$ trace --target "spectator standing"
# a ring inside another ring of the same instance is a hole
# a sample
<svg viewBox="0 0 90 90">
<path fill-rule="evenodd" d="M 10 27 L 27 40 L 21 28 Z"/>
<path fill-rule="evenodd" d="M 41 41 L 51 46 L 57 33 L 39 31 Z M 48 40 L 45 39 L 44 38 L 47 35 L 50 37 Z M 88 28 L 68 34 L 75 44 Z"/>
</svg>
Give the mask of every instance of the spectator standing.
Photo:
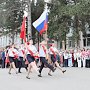
<svg viewBox="0 0 90 90">
<path fill-rule="evenodd" d="M 5 49 L 3 49 L 1 54 L 2 62 L 2 68 L 5 68 Z"/>
<path fill-rule="evenodd" d="M 64 67 L 68 67 L 68 59 L 69 55 L 67 51 L 65 51 L 64 54 Z"/>
<path fill-rule="evenodd" d="M 81 67 L 81 51 L 79 50 L 78 49 L 77 56 L 78 67 Z"/>
<path fill-rule="evenodd" d="M 68 60 L 68 66 L 71 67 L 72 67 L 72 55 L 71 51 L 69 51 Z"/>
</svg>

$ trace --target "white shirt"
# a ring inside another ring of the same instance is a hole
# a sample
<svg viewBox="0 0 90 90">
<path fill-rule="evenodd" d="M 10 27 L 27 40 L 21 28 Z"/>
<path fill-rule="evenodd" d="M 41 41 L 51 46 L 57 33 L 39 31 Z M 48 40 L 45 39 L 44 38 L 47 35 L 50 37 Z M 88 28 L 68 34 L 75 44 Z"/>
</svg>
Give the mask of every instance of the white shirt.
<svg viewBox="0 0 90 90">
<path fill-rule="evenodd" d="M 14 52 L 18 55 L 19 53 L 16 49 L 12 48 L 11 47 L 8 51 L 9 58 L 10 57 L 14 57 L 13 51 Z"/>
<path fill-rule="evenodd" d="M 24 55 L 22 51 L 23 50 L 25 52 L 23 48 L 20 48 L 19 51 L 19 57 L 24 57 Z"/>
<path fill-rule="evenodd" d="M 75 51 L 74 56 L 74 60 L 78 59 L 77 58 L 77 53 Z"/>
<path fill-rule="evenodd" d="M 72 58 L 72 54 L 70 52 L 68 55 L 69 60 L 70 59 Z"/>
<path fill-rule="evenodd" d="M 68 59 L 68 53 L 64 53 L 64 59 Z"/>
<path fill-rule="evenodd" d="M 46 57 L 47 50 L 45 54 L 44 50 L 42 46 L 40 46 L 39 51 L 39 56 L 42 57 Z"/>
<path fill-rule="evenodd" d="M 77 52 L 77 60 L 81 59 L 81 53 Z"/>
<path fill-rule="evenodd" d="M 30 54 L 29 50 L 30 50 L 35 54 L 37 51 L 36 47 L 33 45 L 28 45 L 27 50 L 27 54 Z"/>
<path fill-rule="evenodd" d="M 58 51 L 55 47 L 51 47 L 49 48 L 49 53 L 52 54 L 53 54 L 51 50 L 50 49 L 51 48 L 53 48 L 51 49 L 55 52 L 59 52 Z"/>
</svg>

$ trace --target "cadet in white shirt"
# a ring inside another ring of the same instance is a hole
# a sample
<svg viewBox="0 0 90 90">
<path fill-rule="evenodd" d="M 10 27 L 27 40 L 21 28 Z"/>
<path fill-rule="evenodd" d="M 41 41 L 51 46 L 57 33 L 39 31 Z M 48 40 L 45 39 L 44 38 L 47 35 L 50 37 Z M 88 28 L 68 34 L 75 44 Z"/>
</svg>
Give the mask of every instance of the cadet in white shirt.
<svg viewBox="0 0 90 90">
<path fill-rule="evenodd" d="M 64 70 L 60 67 L 58 62 L 57 61 L 57 54 L 59 54 L 58 50 L 56 48 L 54 43 L 51 44 L 53 45 L 49 48 L 49 52 L 51 56 L 51 60 L 53 64 L 53 66 L 56 65 L 58 69 L 62 71 L 62 73 L 66 72 L 66 70 Z M 48 74 L 48 75 L 52 76 L 51 73 L 51 69 Z"/>
<path fill-rule="evenodd" d="M 46 46 L 46 42 L 44 41 L 43 40 L 40 44 L 39 53 L 41 64 L 39 72 L 39 75 L 37 76 L 42 77 L 41 74 L 42 70 L 43 70 L 45 64 L 51 71 L 52 69 L 53 73 L 55 70 L 53 66 L 49 64 L 47 60 L 48 58 L 48 52 Z"/>
<path fill-rule="evenodd" d="M 25 58 L 25 49 L 23 44 L 22 43 L 19 47 L 19 51 L 18 49 L 19 53 L 19 57 L 18 62 L 18 66 L 19 70 L 18 68 L 18 73 L 21 73 L 21 70 L 23 62 Z M 27 71 L 27 66 L 26 68 L 24 64 L 24 66 Z"/>
<path fill-rule="evenodd" d="M 11 45 L 8 51 L 8 55 L 10 63 L 9 74 L 11 74 L 11 69 L 13 68 L 15 71 L 17 75 L 17 72 L 14 61 L 17 57 L 18 59 L 18 52 L 14 47 L 14 45 L 15 44 Z"/>
<path fill-rule="evenodd" d="M 36 65 L 35 58 L 36 55 L 37 57 L 38 52 L 36 48 L 33 44 L 32 38 L 29 42 L 29 45 L 26 45 L 26 50 L 27 48 L 26 52 L 27 58 L 29 64 L 28 65 L 28 73 L 26 77 L 28 79 L 30 79 L 29 75 L 31 71 L 32 67 L 37 73 L 38 71 L 37 72 L 38 69 Z"/>
</svg>

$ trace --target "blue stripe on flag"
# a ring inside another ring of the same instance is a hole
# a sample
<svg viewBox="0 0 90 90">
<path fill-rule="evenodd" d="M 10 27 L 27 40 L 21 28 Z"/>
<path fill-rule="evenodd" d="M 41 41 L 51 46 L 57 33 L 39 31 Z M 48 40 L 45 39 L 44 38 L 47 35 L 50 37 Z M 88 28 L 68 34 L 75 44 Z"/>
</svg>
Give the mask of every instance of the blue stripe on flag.
<svg viewBox="0 0 90 90">
<path fill-rule="evenodd" d="M 44 22 L 46 21 L 43 21 L 40 25 L 35 28 L 40 32 L 44 27 Z"/>
</svg>

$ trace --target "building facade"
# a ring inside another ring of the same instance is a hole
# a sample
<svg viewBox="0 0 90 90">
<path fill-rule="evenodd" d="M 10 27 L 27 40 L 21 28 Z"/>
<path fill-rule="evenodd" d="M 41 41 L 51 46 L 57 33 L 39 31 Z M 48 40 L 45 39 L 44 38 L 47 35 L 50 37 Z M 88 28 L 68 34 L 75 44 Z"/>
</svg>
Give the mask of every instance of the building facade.
<svg viewBox="0 0 90 90">
<path fill-rule="evenodd" d="M 10 32 L 9 34 L 3 35 L 0 36 L 0 48 L 2 48 L 7 46 L 11 44 L 12 44 L 12 42 L 15 44 L 21 44 L 21 42 L 22 42 L 20 38 L 20 34 L 19 33 L 15 33 L 14 36 L 14 38 L 12 38 L 12 34 Z M 12 41 L 13 40 L 15 41 Z"/>
</svg>

